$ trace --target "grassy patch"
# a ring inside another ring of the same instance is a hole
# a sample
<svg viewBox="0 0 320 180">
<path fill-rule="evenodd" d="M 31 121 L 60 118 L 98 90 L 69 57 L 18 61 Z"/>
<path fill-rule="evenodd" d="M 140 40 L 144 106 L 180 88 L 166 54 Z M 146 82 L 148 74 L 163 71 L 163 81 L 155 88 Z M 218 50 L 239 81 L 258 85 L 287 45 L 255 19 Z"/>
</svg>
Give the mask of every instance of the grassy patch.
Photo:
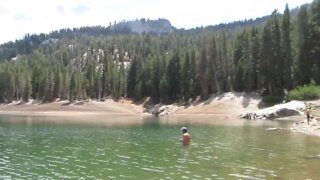
<svg viewBox="0 0 320 180">
<path fill-rule="evenodd" d="M 303 86 L 299 86 L 289 92 L 287 99 L 290 100 L 312 100 L 316 99 L 320 97 L 320 86 L 312 85 L 305 85 Z"/>
</svg>

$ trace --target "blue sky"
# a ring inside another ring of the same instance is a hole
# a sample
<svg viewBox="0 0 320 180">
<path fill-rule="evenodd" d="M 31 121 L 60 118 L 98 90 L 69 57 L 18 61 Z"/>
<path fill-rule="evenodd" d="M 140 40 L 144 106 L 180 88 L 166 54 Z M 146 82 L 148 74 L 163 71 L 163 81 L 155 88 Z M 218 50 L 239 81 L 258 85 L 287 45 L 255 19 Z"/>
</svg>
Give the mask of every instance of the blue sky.
<svg viewBox="0 0 320 180">
<path fill-rule="evenodd" d="M 11 41 L 22 38 L 27 33 L 33 34 L 36 33 L 46 33 L 63 28 L 68 28 L 97 25 L 108 26 L 110 22 L 125 20 L 133 20 L 139 18 L 147 18 L 151 19 L 166 18 L 177 28 L 190 28 L 217 24 L 221 23 L 253 18 L 271 14 L 274 9 L 283 12 L 285 4 L 289 4 L 290 9 L 305 3 L 309 3 L 313 0 L 1 0 L 0 7 L 0 18 L 1 26 L 0 43 Z"/>
</svg>

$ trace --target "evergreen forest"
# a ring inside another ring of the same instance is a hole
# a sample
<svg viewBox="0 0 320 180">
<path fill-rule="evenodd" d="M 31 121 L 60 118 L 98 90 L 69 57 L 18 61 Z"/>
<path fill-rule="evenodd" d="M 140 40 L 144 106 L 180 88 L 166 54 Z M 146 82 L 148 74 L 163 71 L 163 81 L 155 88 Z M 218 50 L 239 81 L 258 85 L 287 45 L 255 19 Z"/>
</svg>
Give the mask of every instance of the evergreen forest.
<svg viewBox="0 0 320 180">
<path fill-rule="evenodd" d="M 265 96 L 284 97 L 286 93 L 296 87 L 310 83 L 320 85 L 320 0 L 314 0 L 311 4 L 307 4 L 295 9 L 289 9 L 288 5 L 283 12 L 273 11 L 270 15 L 260 18 L 191 29 L 178 29 L 172 26 L 168 20 L 164 19 L 153 20 L 145 19 L 139 19 L 132 21 L 123 21 L 111 24 L 107 27 L 100 26 L 63 29 L 46 34 L 28 34 L 22 39 L 0 45 L 0 103 L 9 103 L 18 99 L 27 102 L 31 99 L 36 99 L 43 102 L 50 102 L 58 99 L 74 101 L 92 99 L 103 100 L 107 98 L 128 98 L 138 101 L 149 96 L 154 103 L 166 103 L 179 101 L 187 102 L 198 97 L 205 100 L 212 94 L 232 91 L 241 92 L 258 92 Z"/>
</svg>

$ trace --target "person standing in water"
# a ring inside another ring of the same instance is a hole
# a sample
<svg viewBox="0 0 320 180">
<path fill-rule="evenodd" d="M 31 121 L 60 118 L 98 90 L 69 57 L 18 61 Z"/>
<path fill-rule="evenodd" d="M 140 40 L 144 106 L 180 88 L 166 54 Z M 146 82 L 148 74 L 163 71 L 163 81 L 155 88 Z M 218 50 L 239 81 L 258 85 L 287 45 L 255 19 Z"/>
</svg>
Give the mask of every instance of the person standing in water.
<svg viewBox="0 0 320 180">
<path fill-rule="evenodd" d="M 182 133 L 182 137 L 181 141 L 184 146 L 186 146 L 190 144 L 191 137 L 189 133 L 186 131 L 188 131 L 186 127 L 182 127 L 181 129 Z"/>
<path fill-rule="evenodd" d="M 310 108 L 307 108 L 306 114 L 308 126 L 311 118 L 311 116 L 310 112 L 311 114 L 310 110 L 311 112 Z"/>
</svg>

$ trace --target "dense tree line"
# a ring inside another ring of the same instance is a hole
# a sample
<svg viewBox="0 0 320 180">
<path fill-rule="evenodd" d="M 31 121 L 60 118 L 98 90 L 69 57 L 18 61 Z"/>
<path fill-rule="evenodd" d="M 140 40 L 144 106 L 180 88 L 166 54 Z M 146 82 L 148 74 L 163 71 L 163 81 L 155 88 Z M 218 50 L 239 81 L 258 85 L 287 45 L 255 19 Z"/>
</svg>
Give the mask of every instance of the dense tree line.
<svg viewBox="0 0 320 180">
<path fill-rule="evenodd" d="M 30 98 L 48 102 L 58 99 L 75 100 L 95 99 L 102 100 L 108 97 L 115 98 L 125 97 L 140 100 L 145 97 L 151 97 L 154 102 L 188 101 L 192 98 L 200 97 L 205 100 L 210 94 L 231 91 L 259 91 L 264 94 L 283 97 L 285 90 L 290 90 L 297 86 L 313 82 L 320 85 L 320 0 L 316 0 L 310 5 L 305 5 L 291 13 L 288 6 L 282 14 L 275 11 L 262 22 L 260 18 L 256 25 L 250 21 L 248 25 L 241 24 L 237 26 L 233 25 L 225 26 L 221 29 L 212 27 L 189 30 L 179 30 L 174 32 L 159 34 L 147 33 L 112 33 L 106 28 L 98 27 L 90 29 L 84 28 L 78 31 L 64 30 L 53 32 L 49 35 L 27 35 L 23 41 L 7 43 L 0 48 L 1 59 L 0 70 L 0 102 L 11 102 L 15 100 L 29 101 Z M 156 22 L 152 21 L 154 29 Z M 88 33 L 78 33 L 83 31 Z"/>
</svg>

